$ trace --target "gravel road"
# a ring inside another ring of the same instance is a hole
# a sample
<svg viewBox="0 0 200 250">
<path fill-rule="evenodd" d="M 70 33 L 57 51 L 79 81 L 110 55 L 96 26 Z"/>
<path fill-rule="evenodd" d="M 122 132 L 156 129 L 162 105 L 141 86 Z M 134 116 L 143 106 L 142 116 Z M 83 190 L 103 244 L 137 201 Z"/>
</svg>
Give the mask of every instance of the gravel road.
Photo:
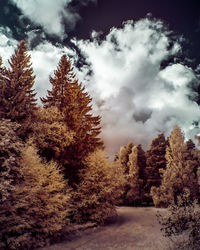
<svg viewBox="0 0 200 250">
<path fill-rule="evenodd" d="M 43 250 L 108 250 L 123 250 L 127 249 L 134 250 L 138 250 L 142 249 L 149 250 L 160 250 L 167 249 L 167 239 L 163 237 L 160 231 L 160 227 L 156 219 L 156 211 L 159 210 L 162 214 L 166 211 L 163 209 L 157 209 L 153 207 L 120 207 L 116 210 L 118 211 L 118 216 L 115 221 L 111 222 L 105 226 L 95 228 L 91 228 L 77 234 L 67 241 L 40 249 Z"/>
</svg>

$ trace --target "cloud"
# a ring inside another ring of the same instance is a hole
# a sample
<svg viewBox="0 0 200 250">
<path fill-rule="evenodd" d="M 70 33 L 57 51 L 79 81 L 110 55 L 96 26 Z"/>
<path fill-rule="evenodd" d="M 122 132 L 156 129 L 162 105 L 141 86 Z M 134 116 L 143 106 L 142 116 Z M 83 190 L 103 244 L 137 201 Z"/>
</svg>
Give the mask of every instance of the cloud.
<svg viewBox="0 0 200 250">
<path fill-rule="evenodd" d="M 113 28 L 102 42 L 99 38 L 99 33 L 93 32 L 91 40 L 74 41 L 85 56 L 88 62 L 91 66 L 92 73 L 88 80 L 88 88 L 96 103 L 96 110 L 102 115 L 103 131 L 103 136 L 109 151 L 112 154 L 116 152 L 120 146 L 132 140 L 136 143 L 142 143 L 146 149 L 151 142 L 152 138 L 156 137 L 158 133 L 164 132 L 167 137 L 175 124 L 179 125 L 187 135 L 185 136 L 194 138 L 194 133 L 197 129 L 192 126 L 193 120 L 200 120 L 200 113 L 199 106 L 187 98 L 191 93 L 191 89 L 187 86 L 196 78 L 192 69 L 180 63 L 172 63 L 163 69 L 161 68 L 162 63 L 172 56 L 176 57 L 181 49 L 181 47 L 178 41 L 173 43 L 169 38 L 170 32 L 166 29 L 161 21 L 147 19 L 143 19 L 134 23 L 131 21 L 125 22 L 122 28 Z"/>
<path fill-rule="evenodd" d="M 65 25 L 69 31 L 74 29 L 77 22 L 81 17 L 71 6 L 70 8 L 70 3 L 75 0 L 57 0 L 59 1 L 51 0 L 9 0 L 14 4 L 22 11 L 23 15 L 31 20 L 34 24 L 42 26 L 46 33 L 51 35 L 55 35 L 63 39 L 68 35 L 65 32 Z M 91 2 L 96 2 L 96 0 L 82 0 L 78 5 L 85 5 Z"/>
<path fill-rule="evenodd" d="M 8 65 L 7 60 L 9 59 L 11 54 L 14 52 L 14 47 L 19 43 L 14 39 L 12 38 L 12 34 L 11 30 L 7 27 L 0 27 L 0 55 L 5 62 L 8 67 Z"/>
<path fill-rule="evenodd" d="M 171 41 L 169 37 L 169 33 L 160 21 L 153 21 L 146 18 L 134 23 L 130 21 L 125 23 L 122 28 L 113 28 L 105 38 L 104 40 L 100 40 L 98 33 L 93 32 L 91 40 L 86 40 L 74 41 L 81 51 L 85 56 L 88 65 L 76 70 L 77 77 L 83 83 L 93 100 L 94 113 L 102 115 L 102 133 L 107 149 L 110 154 L 114 154 L 120 147 L 132 139 L 135 144 L 142 143 L 146 149 L 151 142 L 152 138 L 156 137 L 158 133 L 164 132 L 167 137 L 175 124 L 179 125 L 186 134 L 187 138 L 193 138 L 196 134 L 200 133 L 200 130 L 192 125 L 194 120 L 200 120 L 200 112 L 199 107 L 196 103 L 191 101 L 188 96 L 192 94 L 192 90 L 188 87 L 190 83 L 196 79 L 194 71 L 186 65 L 174 62 L 164 68 L 160 66 L 171 57 L 176 57 L 181 49 L 180 43 L 175 42 L 171 46 Z M 30 51 L 32 58 L 33 67 L 36 78 L 35 88 L 39 96 L 45 96 L 47 89 L 50 89 L 49 76 L 56 69 L 58 62 L 63 54 L 70 56 L 76 61 L 78 60 L 77 54 L 69 48 L 59 45 L 53 45 L 47 41 L 44 41 Z M 0 28 L 0 54 L 4 61 L 5 65 L 16 47 L 18 42 L 12 38 L 12 32 L 7 28 Z M 88 74 L 91 70 L 93 74 Z"/>
</svg>

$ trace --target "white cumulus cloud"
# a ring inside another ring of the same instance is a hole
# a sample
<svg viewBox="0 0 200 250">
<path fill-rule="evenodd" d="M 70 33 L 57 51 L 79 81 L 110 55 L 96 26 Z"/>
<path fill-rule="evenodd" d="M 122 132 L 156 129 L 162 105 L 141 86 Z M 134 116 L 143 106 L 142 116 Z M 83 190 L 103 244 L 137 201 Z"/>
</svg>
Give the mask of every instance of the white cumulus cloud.
<svg viewBox="0 0 200 250">
<path fill-rule="evenodd" d="M 171 56 L 176 56 L 181 49 L 180 43 L 176 42 L 172 46 L 167 32 L 160 21 L 152 21 L 148 19 L 143 19 L 137 22 L 126 22 L 122 28 L 113 28 L 103 41 L 99 40 L 98 33 L 92 32 L 93 39 L 87 40 L 75 41 L 80 50 L 84 53 L 89 66 L 82 67 L 81 70 L 76 69 L 77 77 L 83 83 L 93 100 L 94 113 L 102 115 L 102 134 L 109 153 L 114 154 L 123 145 L 132 139 L 135 144 L 142 143 L 146 149 L 151 142 L 152 138 L 156 137 L 158 133 L 164 132 L 167 137 L 175 124 L 179 125 L 186 134 L 187 138 L 194 139 L 194 135 L 200 133 L 200 130 L 192 125 L 193 121 L 200 120 L 200 111 L 199 106 L 187 97 L 191 94 L 191 90 L 188 86 L 196 77 L 194 71 L 182 63 L 172 63 L 162 69 L 161 64 Z M 49 81 L 49 75 L 52 75 L 57 66 L 58 62 L 63 54 L 71 55 L 76 61 L 78 58 L 77 54 L 69 48 L 52 44 L 47 41 L 40 44 L 29 52 L 32 57 L 33 68 L 36 76 L 35 88 L 39 96 L 45 96 L 47 89 L 51 88 Z M 11 31 L 7 28 L 0 28 L 0 53 L 6 66 L 8 66 L 7 62 L 16 47 L 18 42 L 12 38 Z M 87 74 L 91 69 L 93 74 Z"/>
<path fill-rule="evenodd" d="M 188 84 L 196 78 L 193 70 L 179 63 L 170 64 L 165 68 L 161 70 L 161 64 L 171 56 L 176 56 L 181 48 L 178 42 L 174 42 L 173 46 L 170 45 L 169 31 L 166 31 L 162 22 L 148 19 L 143 19 L 134 23 L 130 21 L 125 23 L 122 28 L 113 28 L 103 41 L 99 41 L 98 34 L 94 32 L 92 41 L 76 41 L 76 43 L 85 55 L 93 73 L 88 80 L 88 86 L 97 103 L 101 103 L 96 108 L 102 117 L 103 129 L 103 136 L 108 147 L 108 151 L 112 153 L 116 152 L 120 146 L 132 140 L 136 143 L 142 143 L 146 148 L 150 143 L 152 138 L 156 137 L 159 132 L 163 132 L 168 135 L 175 124 L 179 125 L 188 137 L 195 134 L 191 132 L 196 129 L 191 126 L 194 120 L 200 120 L 200 111 L 199 106 L 187 98 L 191 91 Z"/>
</svg>

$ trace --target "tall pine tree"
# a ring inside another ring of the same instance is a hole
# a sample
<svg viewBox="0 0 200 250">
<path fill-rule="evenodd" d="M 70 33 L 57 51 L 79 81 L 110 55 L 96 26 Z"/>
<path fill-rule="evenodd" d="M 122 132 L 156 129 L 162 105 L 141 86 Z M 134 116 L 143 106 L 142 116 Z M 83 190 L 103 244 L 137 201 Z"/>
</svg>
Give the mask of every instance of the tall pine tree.
<svg viewBox="0 0 200 250">
<path fill-rule="evenodd" d="M 71 167 L 75 169 L 71 172 L 74 172 L 78 164 L 83 161 L 87 154 L 94 151 L 95 149 L 103 147 L 103 141 L 98 137 L 101 131 L 100 122 L 100 116 L 93 116 L 92 111 L 91 98 L 87 92 L 85 92 L 85 88 L 79 83 L 75 76 L 71 62 L 66 55 L 63 55 L 60 60 L 57 69 L 54 73 L 54 77 L 50 77 L 50 82 L 52 85 L 52 89 L 48 91 L 46 98 L 40 98 L 45 108 L 47 108 L 52 106 L 56 106 L 63 115 L 67 126 L 75 133 L 74 140 L 75 138 L 75 143 L 68 148 L 68 153 L 65 157 L 65 162 L 62 163 L 70 167 L 67 172 L 69 176 Z"/>
<path fill-rule="evenodd" d="M 27 47 L 25 41 L 21 41 L 14 53 L 9 61 L 10 67 L 9 69 L 1 66 L 0 69 L 0 118 L 10 119 L 12 121 L 21 124 L 19 134 L 26 138 L 27 133 L 31 130 L 31 126 L 34 115 L 37 108 L 35 96 L 36 94 L 33 89 L 34 82 L 35 78 L 30 60 L 31 60 L 31 56 L 27 52 Z"/>
</svg>

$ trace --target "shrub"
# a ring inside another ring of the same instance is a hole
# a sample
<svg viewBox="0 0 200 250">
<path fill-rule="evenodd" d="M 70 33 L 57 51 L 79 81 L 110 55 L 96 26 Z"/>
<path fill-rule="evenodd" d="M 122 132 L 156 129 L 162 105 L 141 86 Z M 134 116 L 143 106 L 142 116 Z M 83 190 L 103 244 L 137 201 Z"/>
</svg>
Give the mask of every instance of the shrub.
<svg viewBox="0 0 200 250">
<path fill-rule="evenodd" d="M 192 196 L 191 198 L 189 189 L 185 189 L 183 194 L 177 197 L 177 203 L 173 202 L 168 208 L 168 214 L 163 216 L 159 212 L 157 215 L 158 220 L 162 227 L 161 230 L 164 231 L 164 236 L 169 238 L 172 241 L 174 249 L 199 249 L 200 241 L 200 209 L 197 201 L 192 201 Z"/>
</svg>

